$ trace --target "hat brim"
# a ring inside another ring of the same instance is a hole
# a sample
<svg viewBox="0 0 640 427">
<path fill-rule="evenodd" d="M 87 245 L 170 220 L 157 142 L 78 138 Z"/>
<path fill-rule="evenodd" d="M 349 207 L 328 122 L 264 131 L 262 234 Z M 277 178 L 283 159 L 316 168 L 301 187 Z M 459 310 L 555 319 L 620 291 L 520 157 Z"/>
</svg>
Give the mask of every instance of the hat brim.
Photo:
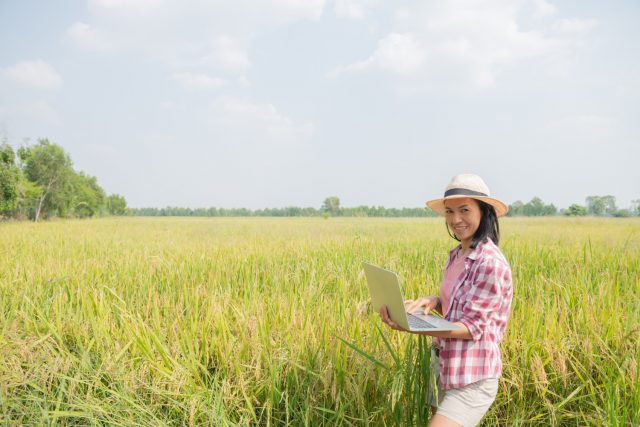
<svg viewBox="0 0 640 427">
<path fill-rule="evenodd" d="M 437 213 L 443 216 L 445 215 L 445 206 L 444 204 L 445 200 L 465 198 L 470 198 L 482 201 L 494 207 L 497 217 L 500 217 L 506 215 L 508 211 L 508 206 L 503 202 L 497 199 L 489 197 L 484 196 L 462 195 L 453 195 L 446 197 L 430 200 L 426 202 L 426 206 L 428 207 Z"/>
</svg>

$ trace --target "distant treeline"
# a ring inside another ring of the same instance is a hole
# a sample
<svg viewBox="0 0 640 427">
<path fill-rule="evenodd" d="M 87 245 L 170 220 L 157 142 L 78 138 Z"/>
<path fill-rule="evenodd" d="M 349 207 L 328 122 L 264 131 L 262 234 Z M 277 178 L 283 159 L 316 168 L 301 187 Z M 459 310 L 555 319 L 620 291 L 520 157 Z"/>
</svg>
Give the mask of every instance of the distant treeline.
<svg viewBox="0 0 640 427">
<path fill-rule="evenodd" d="M 428 208 L 387 208 L 380 206 L 341 207 L 339 197 L 332 196 L 327 198 L 319 209 L 312 207 L 292 207 L 251 210 L 246 208 L 185 208 L 181 207 L 149 208 L 127 208 L 128 215 L 139 216 L 169 216 L 192 217 L 314 217 L 322 216 L 330 217 L 433 217 L 438 215 Z M 616 209 L 614 196 L 591 196 L 586 199 L 586 206 L 575 204 L 566 209 L 559 209 L 552 204 L 545 204 L 540 198 L 534 197 L 530 202 L 524 203 L 518 200 L 509 206 L 508 216 L 553 216 L 557 215 L 574 216 L 615 216 L 619 217 L 640 216 L 640 200 L 636 200 L 630 209 Z"/>
<path fill-rule="evenodd" d="M 252 210 L 245 208 L 186 208 L 177 207 L 155 208 L 129 208 L 128 212 L 135 216 L 172 216 L 195 217 L 248 217 L 252 216 L 259 217 L 316 217 L 325 216 L 348 217 L 430 217 L 437 216 L 434 212 L 425 208 L 385 208 L 381 206 L 360 206 L 348 208 L 343 207 L 333 211 L 322 208 L 318 209 L 313 207 L 295 207 L 271 208 Z"/>
<path fill-rule="evenodd" d="M 103 189 L 99 186 L 95 177 L 73 169 L 71 159 L 60 146 L 51 143 L 46 139 L 39 139 L 37 144 L 21 146 L 16 152 L 5 140 L 0 146 L 0 218 L 29 219 L 36 220 L 53 217 L 82 218 L 98 215 L 124 215 L 126 211 L 126 202 L 124 198 L 116 194 L 107 195 Z"/>
<path fill-rule="evenodd" d="M 95 177 L 74 170 L 70 158 L 61 147 L 41 138 L 35 145 L 23 145 L 15 151 L 5 140 L 0 146 L 0 219 L 12 218 L 37 220 L 54 217 L 81 218 L 103 215 L 159 216 L 204 217 L 354 217 L 433 217 L 437 214 L 426 207 L 410 208 L 388 208 L 377 206 L 342 207 L 337 196 L 327 197 L 320 208 L 310 207 L 289 207 L 252 210 L 245 208 L 187 208 L 183 207 L 147 208 L 127 208 L 125 198 L 116 194 L 107 195 L 99 185 Z M 640 216 L 640 199 L 634 200 L 628 209 L 617 209 L 615 196 L 587 196 L 585 205 L 573 204 L 565 209 L 559 209 L 552 204 L 545 204 L 538 196 L 526 203 L 517 201 L 509 206 L 508 216 L 551 216 L 555 215 L 582 216 L 586 215 L 623 217 Z"/>
<path fill-rule="evenodd" d="M 577 216 L 604 216 L 623 217 L 640 216 L 640 199 L 632 201 L 632 205 L 627 209 L 617 209 L 615 197 L 610 195 L 598 196 L 593 195 L 586 198 L 586 205 L 573 204 L 565 209 L 558 209 L 552 204 L 545 204 L 539 197 L 535 197 L 528 203 L 517 201 L 510 205 L 507 216 L 550 216 L 554 215 Z"/>
</svg>

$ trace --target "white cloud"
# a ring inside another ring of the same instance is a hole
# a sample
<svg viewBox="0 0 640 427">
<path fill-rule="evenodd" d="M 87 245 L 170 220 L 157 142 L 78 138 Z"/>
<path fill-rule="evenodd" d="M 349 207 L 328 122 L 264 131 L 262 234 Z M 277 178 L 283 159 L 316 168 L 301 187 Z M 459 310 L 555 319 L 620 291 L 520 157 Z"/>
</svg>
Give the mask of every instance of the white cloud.
<svg viewBox="0 0 640 427">
<path fill-rule="evenodd" d="M 212 37 L 207 41 L 200 41 L 196 43 L 190 43 L 183 47 L 178 55 L 170 61 L 172 66 L 179 69 L 184 69 L 203 68 L 214 71 L 218 74 L 224 74 L 230 79 L 232 78 L 241 79 L 251 66 L 247 45 L 248 41 L 225 34 Z"/>
<path fill-rule="evenodd" d="M 310 20 L 318 21 L 324 12 L 325 0 L 238 0 L 226 2 L 199 0 L 188 2 L 179 2 L 160 0 L 89 0 L 89 20 L 73 24 L 67 31 L 68 35 L 85 46 L 98 47 L 107 46 L 115 50 L 132 52 L 142 57 L 160 61 L 179 70 L 187 70 L 194 67 L 208 67 L 211 71 L 229 73 L 237 77 L 246 72 L 251 66 L 250 50 L 252 41 L 261 34 L 295 22 Z"/>
<path fill-rule="evenodd" d="M 374 4 L 376 0 L 334 0 L 334 12 L 338 17 L 352 19 L 361 19 L 365 18 L 368 9 Z"/>
<path fill-rule="evenodd" d="M 589 32 L 594 29 L 597 25 L 597 21 L 594 19 L 581 19 L 572 18 L 568 19 L 563 19 L 559 20 L 554 24 L 553 29 L 558 32 L 568 34 L 584 34 Z"/>
<path fill-rule="evenodd" d="M 325 0 L 273 0 L 261 2 L 267 8 L 273 8 L 278 13 L 293 21 L 301 19 L 319 20 L 322 16 L 325 4 Z M 255 2 L 247 0 L 245 6 L 248 7 L 255 6 Z"/>
<path fill-rule="evenodd" d="M 539 18 L 554 15 L 557 11 L 556 6 L 550 3 L 545 0 L 532 0 L 532 4 L 534 8 L 534 15 Z"/>
<path fill-rule="evenodd" d="M 155 8 L 162 4 L 162 0 L 89 0 L 90 6 L 101 9 L 110 10 L 119 10 L 128 13 L 143 14 L 151 8 Z"/>
<path fill-rule="evenodd" d="M 451 0 L 444 2 L 421 2 L 417 7 L 410 9 L 404 8 L 396 10 L 394 17 L 394 32 L 380 40 L 376 49 L 366 60 L 339 67 L 337 71 L 379 68 L 397 74 L 414 75 L 423 83 L 439 86 L 485 88 L 494 84 L 499 76 L 510 67 L 534 58 L 544 58 L 551 71 L 566 70 L 573 54 L 584 45 L 584 41 L 597 22 L 591 19 L 556 19 L 550 22 L 542 17 L 550 17 L 556 13 L 555 6 L 543 0 L 529 0 L 517 2 L 498 0 Z M 526 28 L 520 21 L 531 15 L 531 7 L 539 19 L 527 23 Z"/>
<path fill-rule="evenodd" d="M 241 76 L 236 79 L 236 83 L 240 86 L 243 87 L 247 87 L 251 86 L 251 82 L 250 81 L 246 76 Z"/>
<path fill-rule="evenodd" d="M 89 0 L 90 10 L 94 19 L 102 24 L 110 24 L 113 33 L 124 32 L 135 32 L 141 28 L 146 32 L 164 38 L 169 34 L 171 39 L 182 40 L 194 35 L 193 31 L 205 26 L 208 34 L 223 33 L 232 33 L 236 36 L 245 37 L 264 30 L 298 21 L 309 20 L 318 21 L 322 16 L 326 0 L 252 0 L 218 1 L 198 0 L 186 2 L 159 0 Z"/>
<path fill-rule="evenodd" d="M 394 73 L 402 75 L 406 75 L 415 73 L 423 66 L 426 56 L 423 48 L 417 40 L 410 34 L 405 34 L 391 33 L 379 41 L 376 49 L 372 55 L 366 59 L 338 69 L 336 73 L 340 71 L 359 71 L 374 68 L 379 68 Z"/>
<path fill-rule="evenodd" d="M 280 145 L 300 144 L 309 141 L 314 132 L 314 126 L 310 123 L 299 124 L 280 112 L 272 103 L 257 103 L 251 100 L 236 98 L 222 98 L 217 101 L 214 110 L 214 122 L 224 128 L 227 134 L 250 134 L 249 139 L 255 139 L 254 143 L 266 143 Z"/>
<path fill-rule="evenodd" d="M 81 22 L 76 22 L 68 27 L 66 31 L 67 36 L 71 38 L 73 41 L 82 46 L 91 49 L 96 49 L 100 50 L 109 48 L 110 46 L 103 34 L 100 33 L 94 29 L 88 24 Z"/>
<path fill-rule="evenodd" d="M 237 39 L 227 35 L 223 35 L 215 38 L 213 45 L 212 59 L 223 68 L 232 71 L 242 72 L 247 70 L 251 64 L 246 48 L 242 46 Z"/>
<path fill-rule="evenodd" d="M 227 80 L 217 77 L 213 77 L 203 73 L 180 72 L 174 74 L 173 78 L 186 89 L 196 91 L 206 90 L 207 91 L 220 89 L 224 87 L 228 84 Z"/>
<path fill-rule="evenodd" d="M 160 4 L 160 0 L 92 0 L 92 4 L 93 3 L 101 7 L 110 8 L 143 8 L 152 5 Z"/>
<path fill-rule="evenodd" d="M 25 61 L 19 62 L 9 67 L 0 69 L 0 72 L 6 77 L 13 81 L 22 85 L 38 89 L 49 90 L 58 88 L 62 83 L 62 78 L 58 72 L 49 64 L 42 60 L 35 60 L 33 61 Z"/>
</svg>

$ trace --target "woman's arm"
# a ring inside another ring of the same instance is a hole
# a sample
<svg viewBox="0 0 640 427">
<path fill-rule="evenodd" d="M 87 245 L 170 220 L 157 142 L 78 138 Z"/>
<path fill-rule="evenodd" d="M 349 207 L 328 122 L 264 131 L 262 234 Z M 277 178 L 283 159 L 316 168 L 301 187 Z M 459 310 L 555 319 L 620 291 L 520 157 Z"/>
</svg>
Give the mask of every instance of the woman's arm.
<svg viewBox="0 0 640 427">
<path fill-rule="evenodd" d="M 380 315 L 383 321 L 392 328 L 392 329 L 416 334 L 427 335 L 442 338 L 469 339 L 473 339 L 473 338 L 467 326 L 461 322 L 453 323 L 461 328 L 460 329 L 451 331 L 440 331 L 436 332 L 422 331 L 407 331 L 390 318 L 386 305 L 383 305 L 380 310 Z"/>
<path fill-rule="evenodd" d="M 426 335 L 441 338 L 450 338 L 471 340 L 473 337 L 470 332 L 468 328 L 464 323 L 460 322 L 454 322 L 454 325 L 458 326 L 461 329 L 449 331 L 436 331 L 432 332 L 426 331 L 407 331 L 415 334 Z"/>
</svg>

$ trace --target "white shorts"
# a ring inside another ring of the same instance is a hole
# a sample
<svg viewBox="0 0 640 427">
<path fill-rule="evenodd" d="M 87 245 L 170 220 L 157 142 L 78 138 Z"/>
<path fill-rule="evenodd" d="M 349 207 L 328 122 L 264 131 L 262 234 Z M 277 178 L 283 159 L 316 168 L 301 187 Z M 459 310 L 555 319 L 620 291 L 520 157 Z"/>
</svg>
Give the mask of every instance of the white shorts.
<svg viewBox="0 0 640 427">
<path fill-rule="evenodd" d="M 434 390 L 438 380 L 439 365 L 439 361 L 434 351 L 432 349 L 431 360 L 431 364 L 432 372 L 436 373 L 436 381 L 429 396 L 429 401 L 430 405 L 437 408 L 437 414 L 444 416 L 460 425 L 464 427 L 470 427 L 478 425 L 494 401 L 496 397 L 498 389 L 498 378 L 488 378 L 472 383 L 460 388 L 456 388 L 447 390 L 443 390 L 437 387 L 437 396 Z"/>
</svg>

